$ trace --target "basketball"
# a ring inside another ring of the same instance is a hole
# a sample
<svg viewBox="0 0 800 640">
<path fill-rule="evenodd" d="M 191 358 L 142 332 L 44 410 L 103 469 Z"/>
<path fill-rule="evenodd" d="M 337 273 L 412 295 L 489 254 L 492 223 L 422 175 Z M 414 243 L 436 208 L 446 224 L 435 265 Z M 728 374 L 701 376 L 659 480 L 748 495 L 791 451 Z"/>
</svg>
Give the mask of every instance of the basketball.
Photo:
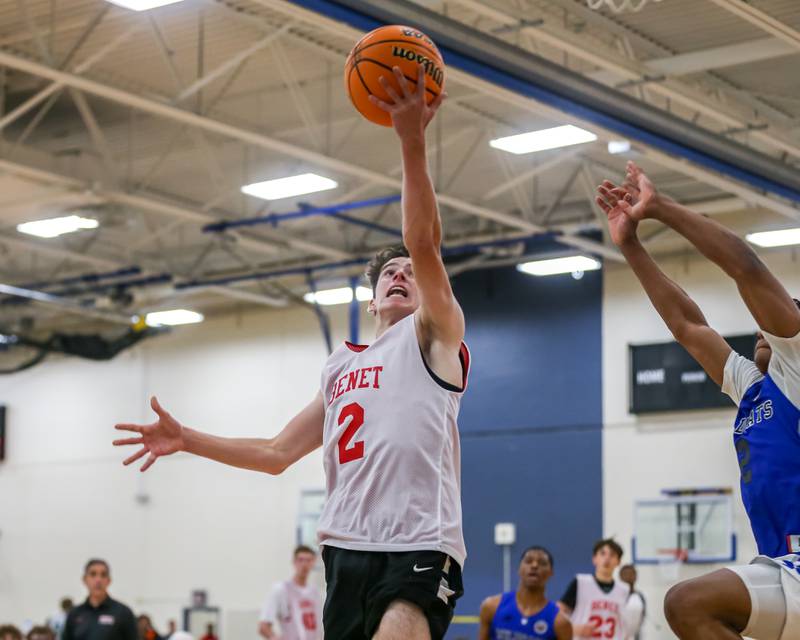
<svg viewBox="0 0 800 640">
<path fill-rule="evenodd" d="M 412 88 L 417 88 L 418 64 L 425 67 L 426 97 L 428 105 L 444 90 L 445 68 L 441 54 L 432 40 L 419 30 L 407 26 L 391 25 L 378 28 L 364 36 L 355 46 L 348 57 L 345 66 L 345 84 L 352 103 L 359 112 L 370 121 L 383 126 L 391 126 L 390 114 L 369 102 L 369 95 L 374 95 L 382 101 L 391 102 L 390 98 L 379 82 L 379 77 L 384 76 L 396 90 L 400 89 L 392 71 L 394 66 L 399 66 Z"/>
</svg>

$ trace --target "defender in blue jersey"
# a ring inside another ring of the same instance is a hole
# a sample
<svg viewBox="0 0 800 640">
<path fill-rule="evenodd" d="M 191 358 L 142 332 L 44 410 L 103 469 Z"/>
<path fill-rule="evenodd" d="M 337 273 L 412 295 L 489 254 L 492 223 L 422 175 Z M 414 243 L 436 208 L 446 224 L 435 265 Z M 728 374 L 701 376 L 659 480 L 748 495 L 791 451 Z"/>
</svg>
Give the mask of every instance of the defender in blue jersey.
<svg viewBox="0 0 800 640">
<path fill-rule="evenodd" d="M 800 302 L 792 299 L 747 243 L 714 221 L 697 214 L 656 192 L 651 182 L 634 163 L 629 163 L 625 181 L 620 188 L 607 181 L 599 187 L 597 202 L 608 216 L 610 234 L 643 286 L 652 303 L 673 334 L 739 407 L 732 435 L 741 473 L 742 497 L 760 553 L 751 565 L 724 569 L 675 585 L 666 596 L 665 611 L 672 630 L 683 640 L 729 640 L 745 636 L 759 640 L 795 640 L 800 638 Z M 697 304 L 659 269 L 637 238 L 637 224 L 645 218 L 657 219 L 688 239 L 701 253 L 724 270 L 735 281 L 742 298 L 759 327 L 754 363 L 736 354 L 718 333 L 709 327 Z"/>
<path fill-rule="evenodd" d="M 553 574 L 553 556 L 543 547 L 533 546 L 523 552 L 518 571 L 519 583 L 517 590 L 489 597 L 482 603 L 480 613 L 479 640 L 569 640 L 573 637 L 571 624 L 568 618 L 560 612 L 556 603 L 547 599 L 545 592 L 547 582 Z"/>
</svg>

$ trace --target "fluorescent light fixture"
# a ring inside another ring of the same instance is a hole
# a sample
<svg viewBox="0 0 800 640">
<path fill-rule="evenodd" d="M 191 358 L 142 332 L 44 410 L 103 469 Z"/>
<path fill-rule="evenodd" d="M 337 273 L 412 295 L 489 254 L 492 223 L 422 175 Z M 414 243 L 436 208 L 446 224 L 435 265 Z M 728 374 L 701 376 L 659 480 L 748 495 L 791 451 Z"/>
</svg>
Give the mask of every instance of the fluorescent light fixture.
<svg viewBox="0 0 800 640">
<path fill-rule="evenodd" d="M 607 149 L 609 154 L 615 155 L 627 153 L 631 150 L 631 143 L 627 140 L 613 140 L 608 142 Z"/>
<path fill-rule="evenodd" d="M 75 232 L 80 230 L 97 228 L 99 224 L 97 220 L 86 218 L 76 215 L 71 215 L 62 217 L 34 221 L 18 224 L 16 228 L 19 232 L 44 238 L 53 238 L 65 234 Z"/>
<path fill-rule="evenodd" d="M 745 238 L 750 242 L 761 247 L 776 247 L 800 244 L 800 228 L 791 228 L 778 230 L 748 234 Z"/>
<path fill-rule="evenodd" d="M 305 301 L 312 304 L 327 305 L 336 305 L 350 303 L 353 298 L 353 293 L 351 287 L 338 288 L 306 293 L 303 297 Z M 356 299 L 360 302 L 368 301 L 372 299 L 372 290 L 366 287 L 360 286 L 356 288 Z"/>
<path fill-rule="evenodd" d="M 166 325 L 171 326 L 198 323 L 204 321 L 204 316 L 197 312 L 184 309 L 175 309 L 170 310 L 147 313 L 145 319 L 146 324 L 153 327 Z"/>
<path fill-rule="evenodd" d="M 338 188 L 338 183 L 328 178 L 311 173 L 307 173 L 294 176 L 249 184 L 242 187 L 241 191 L 246 194 L 266 200 L 275 200 Z"/>
<path fill-rule="evenodd" d="M 597 270 L 601 268 L 601 263 L 593 258 L 577 255 L 559 258 L 540 260 L 523 263 L 517 265 L 517 270 L 531 275 L 540 276 L 544 276 L 567 273 L 580 273 L 588 271 Z"/>
<path fill-rule="evenodd" d="M 106 0 L 114 4 L 124 8 L 136 11 L 143 11 L 148 10 L 162 6 L 173 4 L 183 1 L 184 0 Z"/>
<path fill-rule="evenodd" d="M 523 154 L 596 141 L 598 136 L 588 131 L 572 125 L 565 125 L 558 127 L 535 131 L 492 140 L 489 143 L 492 147 L 515 154 Z"/>
</svg>

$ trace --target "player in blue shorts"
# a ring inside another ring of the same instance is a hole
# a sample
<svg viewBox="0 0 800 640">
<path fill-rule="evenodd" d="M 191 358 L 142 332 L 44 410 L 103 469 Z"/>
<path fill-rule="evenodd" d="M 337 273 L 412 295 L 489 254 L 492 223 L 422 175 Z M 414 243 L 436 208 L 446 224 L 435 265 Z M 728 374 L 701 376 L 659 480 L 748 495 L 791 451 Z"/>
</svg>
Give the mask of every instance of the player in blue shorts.
<svg viewBox="0 0 800 640">
<path fill-rule="evenodd" d="M 739 407 L 732 435 L 740 467 L 742 497 L 760 553 L 751 565 L 723 569 L 676 585 L 668 593 L 664 605 L 671 628 L 683 640 L 732 640 L 745 636 L 759 640 L 797 640 L 800 636 L 800 302 L 793 300 L 746 242 L 714 221 L 693 212 L 657 192 L 651 182 L 635 164 L 629 162 L 625 181 L 620 188 L 606 180 L 598 189 L 597 203 L 607 213 L 610 233 L 670 331 Z M 718 333 L 709 327 L 697 304 L 659 269 L 637 238 L 637 224 L 645 218 L 657 219 L 679 233 L 734 280 L 742 298 L 760 328 L 753 362 L 735 353 Z"/>
<path fill-rule="evenodd" d="M 571 640 L 573 636 L 571 624 L 568 618 L 559 611 L 557 604 L 546 597 L 546 585 L 553 573 L 553 559 L 549 551 L 539 546 L 531 546 L 523 552 L 519 567 L 519 584 L 517 590 L 489 597 L 481 604 L 480 615 L 479 640 Z"/>
</svg>

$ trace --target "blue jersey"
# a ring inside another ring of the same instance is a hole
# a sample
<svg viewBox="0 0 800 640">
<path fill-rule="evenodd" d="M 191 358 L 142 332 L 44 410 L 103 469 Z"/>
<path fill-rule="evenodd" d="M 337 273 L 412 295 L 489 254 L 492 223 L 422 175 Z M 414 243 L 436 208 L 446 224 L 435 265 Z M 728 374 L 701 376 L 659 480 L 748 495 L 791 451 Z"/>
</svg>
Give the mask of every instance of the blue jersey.
<svg viewBox="0 0 800 640">
<path fill-rule="evenodd" d="M 734 432 L 734 441 L 740 466 L 742 499 L 747 512 L 760 554 L 775 558 L 799 551 L 800 539 L 800 410 L 791 403 L 769 375 L 749 386 L 740 402 Z"/>
<path fill-rule="evenodd" d="M 516 592 L 511 591 L 503 594 L 491 624 L 490 635 L 491 640 L 555 640 L 555 621 L 559 611 L 558 606 L 552 601 L 548 602 L 544 608 L 533 616 L 524 617 L 517 606 L 516 597 Z"/>
</svg>

